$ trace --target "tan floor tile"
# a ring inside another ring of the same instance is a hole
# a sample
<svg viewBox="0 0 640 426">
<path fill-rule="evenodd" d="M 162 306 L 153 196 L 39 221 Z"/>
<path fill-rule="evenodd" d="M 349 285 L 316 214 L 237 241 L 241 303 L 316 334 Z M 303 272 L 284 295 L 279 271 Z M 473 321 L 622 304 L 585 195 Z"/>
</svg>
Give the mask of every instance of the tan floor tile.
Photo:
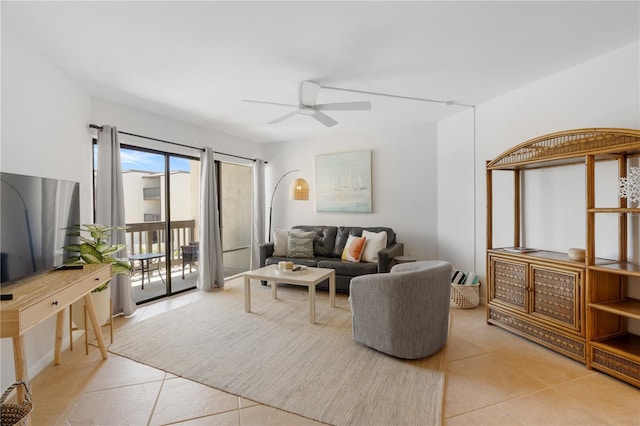
<svg viewBox="0 0 640 426">
<path fill-rule="evenodd" d="M 109 354 L 109 357 L 102 364 L 100 369 L 84 389 L 84 392 L 88 392 L 113 388 L 135 384 L 156 381 L 162 381 L 165 377 L 165 372 L 128 359 L 114 354 Z"/>
<path fill-rule="evenodd" d="M 64 420 L 65 424 L 72 426 L 77 425 L 142 425 L 147 424 L 162 383 L 163 382 L 154 382 L 117 388 L 81 394 L 69 412 Z"/>
<path fill-rule="evenodd" d="M 459 335 L 455 334 L 455 331 L 450 331 L 449 338 L 447 344 L 447 358 L 448 362 L 454 361 L 479 355 L 480 355 L 486 352 Z"/>
<path fill-rule="evenodd" d="M 31 426 L 43 426 L 56 425 L 60 423 L 64 415 L 73 405 L 77 399 L 77 394 L 71 397 L 52 398 L 34 400 L 34 408 L 31 415 Z"/>
<path fill-rule="evenodd" d="M 448 416 L 453 416 L 486 407 L 505 400 L 527 394 L 545 388 L 542 383 L 523 374 L 521 368 L 515 368 L 505 364 L 502 359 L 494 353 L 489 353 L 448 363 L 447 372 L 447 386 L 445 392 L 445 403 Z"/>
<path fill-rule="evenodd" d="M 473 425 L 492 426 L 499 426 L 503 425 L 513 426 L 522 425 L 518 421 L 495 405 L 488 407 L 453 417 L 446 418 L 443 424 L 447 426 L 469 426 Z"/>
<path fill-rule="evenodd" d="M 263 405 L 258 405 L 253 407 L 245 408 L 240 410 L 240 422 L 241 426 L 247 426 L 251 425 L 262 426 L 287 425 L 322 425 L 322 423 L 284 411 Z"/>
<path fill-rule="evenodd" d="M 595 372 L 589 376 L 555 386 L 555 390 L 600 413 L 606 413 L 607 418 L 612 420 L 613 424 L 624 425 L 640 425 L 640 390 L 632 386 L 606 375 Z"/>
<path fill-rule="evenodd" d="M 193 419 L 182 422 L 174 423 L 170 424 L 173 426 L 240 426 L 239 410 L 235 410 L 229 412 Z"/>
<path fill-rule="evenodd" d="M 499 404 L 499 408 L 503 410 L 524 425 L 582 425 L 580 426 L 614 424 L 607 420 L 607 414 L 599 412 L 553 389 L 547 389 L 519 398 L 504 402 Z"/>
<path fill-rule="evenodd" d="M 502 348 L 494 353 L 504 360 L 504 364 L 514 368 L 521 369 L 523 373 L 543 383 L 547 386 L 551 386 L 578 378 L 594 374 L 593 371 L 588 370 L 584 364 L 573 360 L 541 346 L 532 343 L 527 345 L 515 345 L 509 348 Z M 526 365 L 526 369 L 521 367 Z"/>
<path fill-rule="evenodd" d="M 168 379 L 163 384 L 150 424 L 155 425 L 166 424 L 239 409 L 238 397 L 234 395 L 220 391 L 204 385 L 181 378 Z"/>
</svg>

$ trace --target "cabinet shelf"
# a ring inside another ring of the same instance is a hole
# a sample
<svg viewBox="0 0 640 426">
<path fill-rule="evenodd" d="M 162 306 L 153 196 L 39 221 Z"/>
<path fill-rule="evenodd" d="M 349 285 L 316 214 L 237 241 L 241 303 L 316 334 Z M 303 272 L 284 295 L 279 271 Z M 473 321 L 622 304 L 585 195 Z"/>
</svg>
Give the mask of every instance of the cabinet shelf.
<svg viewBox="0 0 640 426">
<path fill-rule="evenodd" d="M 590 270 L 617 274 L 624 275 L 640 277 L 640 264 L 633 263 L 629 262 L 612 262 L 610 263 L 600 263 L 596 262 L 596 264 L 589 267 Z"/>
<path fill-rule="evenodd" d="M 605 302 L 591 303 L 588 306 L 595 309 L 608 312 L 629 318 L 640 320 L 640 300 L 628 298 L 622 300 Z"/>
<path fill-rule="evenodd" d="M 619 336 L 591 342 L 591 345 L 610 352 L 621 353 L 627 357 L 632 359 L 636 362 L 640 362 L 640 336 L 628 333 Z"/>
<path fill-rule="evenodd" d="M 640 214 L 640 208 L 593 208 L 586 210 L 590 213 L 615 213 L 626 214 L 624 213 L 633 214 Z"/>
</svg>

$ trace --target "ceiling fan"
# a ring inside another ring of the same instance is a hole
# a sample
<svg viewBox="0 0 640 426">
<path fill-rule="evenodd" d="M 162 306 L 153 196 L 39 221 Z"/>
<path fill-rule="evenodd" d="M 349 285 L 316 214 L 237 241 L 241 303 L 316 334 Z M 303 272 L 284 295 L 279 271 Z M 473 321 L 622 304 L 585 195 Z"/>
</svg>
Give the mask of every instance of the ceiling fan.
<svg viewBox="0 0 640 426">
<path fill-rule="evenodd" d="M 268 123 L 273 124 L 281 122 L 298 114 L 312 117 L 324 125 L 330 127 L 339 123 L 322 111 L 346 111 L 367 110 L 371 110 L 371 103 L 367 101 L 359 102 L 348 102 L 321 104 L 316 104 L 316 99 L 321 88 L 317 83 L 309 81 L 302 81 L 299 87 L 299 101 L 298 105 L 271 102 L 254 100 L 242 100 L 245 102 L 249 102 L 290 107 L 297 109 L 277 118 Z"/>
</svg>

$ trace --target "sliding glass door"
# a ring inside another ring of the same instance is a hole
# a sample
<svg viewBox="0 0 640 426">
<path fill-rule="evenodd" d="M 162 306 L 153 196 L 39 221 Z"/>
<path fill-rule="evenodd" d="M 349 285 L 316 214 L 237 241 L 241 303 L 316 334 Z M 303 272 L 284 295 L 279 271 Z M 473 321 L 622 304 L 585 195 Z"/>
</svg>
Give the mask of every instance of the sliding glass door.
<svg viewBox="0 0 640 426">
<path fill-rule="evenodd" d="M 198 158 L 183 156 L 129 146 L 122 144 L 121 151 L 127 232 L 127 253 L 121 252 L 118 257 L 128 257 L 134 268 L 131 280 L 135 302 L 139 304 L 195 288 L 198 277 L 199 249 L 198 245 L 200 204 L 200 162 Z M 248 270 L 250 265 L 251 211 L 253 187 L 252 167 L 222 162 L 217 162 L 220 215 L 222 231 L 224 276 L 228 277 Z"/>
<path fill-rule="evenodd" d="M 221 216 L 224 276 L 229 277 L 249 270 L 251 254 L 251 225 L 253 182 L 252 167 L 228 163 L 218 163 L 219 193 Z"/>
</svg>

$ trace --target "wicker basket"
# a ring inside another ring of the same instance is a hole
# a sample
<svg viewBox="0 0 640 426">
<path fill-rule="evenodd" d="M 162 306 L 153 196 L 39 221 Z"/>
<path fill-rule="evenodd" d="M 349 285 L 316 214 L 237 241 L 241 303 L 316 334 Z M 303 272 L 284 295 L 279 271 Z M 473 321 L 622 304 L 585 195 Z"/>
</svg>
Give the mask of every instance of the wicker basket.
<svg viewBox="0 0 640 426">
<path fill-rule="evenodd" d="M 471 309 L 477 307 L 480 301 L 479 294 L 480 283 L 476 284 L 457 284 L 451 283 L 450 304 L 450 308 Z"/>
<path fill-rule="evenodd" d="M 31 414 L 33 409 L 33 405 L 31 401 L 31 388 L 28 382 L 19 381 L 10 386 L 3 394 L 0 400 L 0 422 L 1 426 L 8 426 L 12 425 L 21 426 L 29 426 L 31 423 Z M 5 403 L 5 401 L 11 392 L 21 385 L 25 387 L 25 398 L 22 404 Z"/>
</svg>

